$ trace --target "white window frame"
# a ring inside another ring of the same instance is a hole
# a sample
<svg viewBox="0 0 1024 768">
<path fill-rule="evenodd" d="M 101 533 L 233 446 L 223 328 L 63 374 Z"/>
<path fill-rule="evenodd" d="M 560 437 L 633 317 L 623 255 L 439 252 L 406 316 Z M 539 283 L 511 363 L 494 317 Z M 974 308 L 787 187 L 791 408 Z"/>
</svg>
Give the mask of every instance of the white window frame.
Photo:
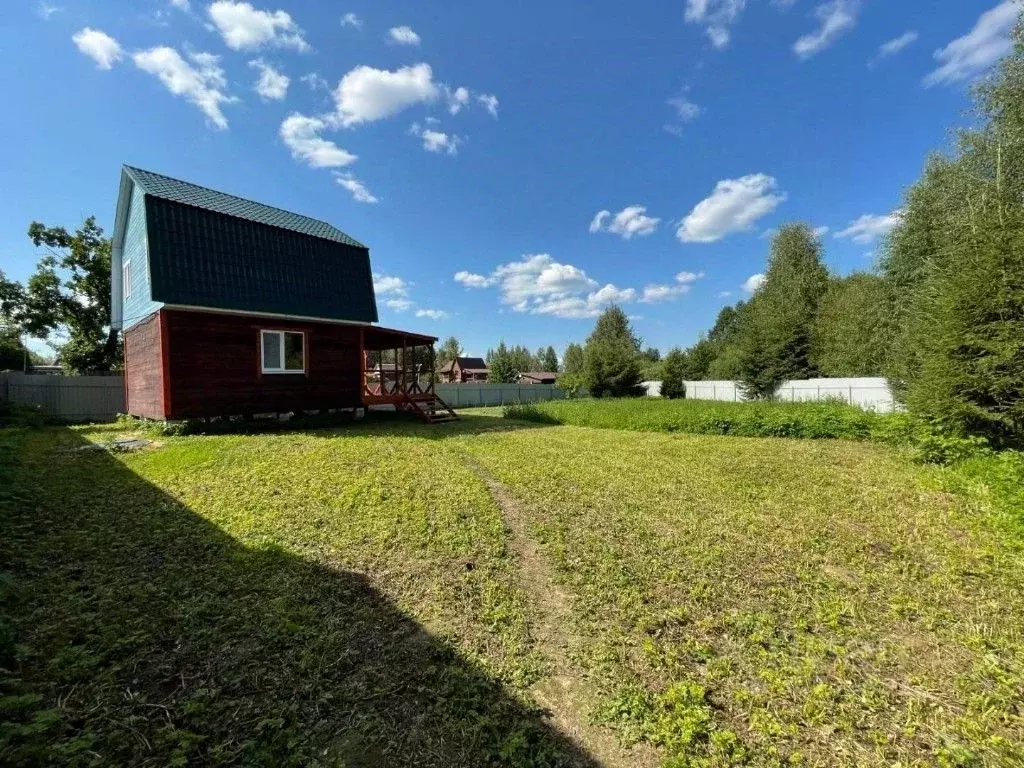
<svg viewBox="0 0 1024 768">
<path fill-rule="evenodd" d="M 306 333 L 301 331 L 266 329 L 262 329 L 260 333 L 260 350 L 261 370 L 262 374 L 289 374 L 293 375 L 306 373 Z M 303 367 L 299 369 L 290 369 L 284 368 L 285 362 L 285 334 L 294 334 L 302 336 L 302 359 Z M 264 338 L 268 335 L 275 335 L 279 337 L 280 360 L 277 367 L 268 367 L 265 357 L 265 349 Z"/>
<path fill-rule="evenodd" d="M 122 287 L 123 297 L 126 301 L 131 298 L 132 291 L 131 272 L 131 259 L 124 261 L 122 268 Z"/>
</svg>

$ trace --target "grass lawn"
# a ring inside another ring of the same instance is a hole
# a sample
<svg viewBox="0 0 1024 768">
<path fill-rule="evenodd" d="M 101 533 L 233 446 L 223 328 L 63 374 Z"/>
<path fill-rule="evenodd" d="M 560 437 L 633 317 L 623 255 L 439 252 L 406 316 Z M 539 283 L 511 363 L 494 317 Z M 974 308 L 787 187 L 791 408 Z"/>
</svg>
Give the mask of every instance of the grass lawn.
<svg viewBox="0 0 1024 768">
<path fill-rule="evenodd" d="M 123 433 L 117 427 L 0 431 L 0 764 L 519 765 L 745 765 L 1010 766 L 1024 763 L 1024 549 L 1019 532 L 970 496 L 939 491 L 938 470 L 916 467 L 877 443 L 764 439 L 543 427 L 475 414 L 454 425 L 365 424 L 334 430 L 242 436 L 161 437 L 156 448 L 126 455 L 76 449 Z"/>
</svg>

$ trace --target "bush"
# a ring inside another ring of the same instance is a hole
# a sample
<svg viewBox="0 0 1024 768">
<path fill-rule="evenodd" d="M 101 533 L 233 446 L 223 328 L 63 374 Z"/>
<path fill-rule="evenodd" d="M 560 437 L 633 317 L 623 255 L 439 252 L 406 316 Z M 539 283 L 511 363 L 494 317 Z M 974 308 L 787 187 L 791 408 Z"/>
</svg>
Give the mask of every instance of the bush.
<svg viewBox="0 0 1024 768">
<path fill-rule="evenodd" d="M 556 418 L 540 408 L 537 404 L 531 403 L 516 403 L 503 406 L 503 418 L 547 424 L 560 424 L 561 422 Z"/>
<path fill-rule="evenodd" d="M 666 357 L 663 366 L 660 395 L 668 399 L 679 399 L 686 397 L 685 377 L 687 362 L 684 352 L 678 348 L 673 348 Z"/>
<path fill-rule="evenodd" d="M 50 421 L 38 406 L 18 404 L 0 399 L 0 427 L 17 427 L 40 428 Z"/>
</svg>

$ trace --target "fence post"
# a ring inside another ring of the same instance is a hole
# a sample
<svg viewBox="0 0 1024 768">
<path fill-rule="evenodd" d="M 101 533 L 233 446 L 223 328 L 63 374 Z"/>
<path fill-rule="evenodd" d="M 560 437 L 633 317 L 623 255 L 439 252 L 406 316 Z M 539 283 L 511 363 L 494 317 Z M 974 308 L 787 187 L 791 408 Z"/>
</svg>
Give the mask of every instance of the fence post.
<svg viewBox="0 0 1024 768">
<path fill-rule="evenodd" d="M 717 396 L 716 385 L 713 384 L 713 395 L 712 400 L 717 400 Z"/>
<path fill-rule="evenodd" d="M 848 390 L 848 402 L 851 406 L 853 404 L 852 391 L 852 385 L 849 385 Z"/>
</svg>

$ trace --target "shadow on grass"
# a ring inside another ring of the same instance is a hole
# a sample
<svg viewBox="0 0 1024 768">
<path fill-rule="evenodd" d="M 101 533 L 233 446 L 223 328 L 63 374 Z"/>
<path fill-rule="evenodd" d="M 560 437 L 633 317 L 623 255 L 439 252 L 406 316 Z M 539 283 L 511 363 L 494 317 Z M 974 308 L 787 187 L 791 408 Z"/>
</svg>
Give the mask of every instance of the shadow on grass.
<svg viewBox="0 0 1024 768">
<path fill-rule="evenodd" d="M 0 639 L 0 726 L 0 764 L 130 765 L 205 764 L 378 766 L 597 765 L 591 757 L 545 722 L 541 712 L 518 701 L 489 676 L 401 612 L 360 574 L 327 568 L 273 547 L 245 547 L 104 452 L 74 450 L 85 443 L 79 434 L 63 429 L 0 435 L 0 531 Z"/>
</svg>

